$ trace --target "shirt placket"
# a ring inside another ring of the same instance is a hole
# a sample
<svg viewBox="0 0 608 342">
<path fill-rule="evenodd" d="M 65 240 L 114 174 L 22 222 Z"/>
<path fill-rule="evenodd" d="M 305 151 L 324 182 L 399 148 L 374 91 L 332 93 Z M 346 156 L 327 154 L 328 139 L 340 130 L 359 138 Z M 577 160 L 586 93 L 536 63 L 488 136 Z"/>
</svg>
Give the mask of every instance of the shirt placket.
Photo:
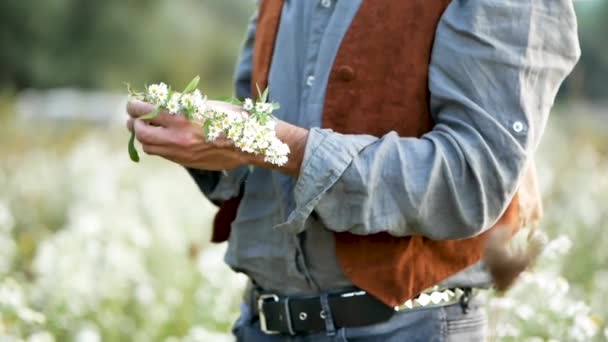
<svg viewBox="0 0 608 342">
<path fill-rule="evenodd" d="M 308 106 L 310 95 L 312 90 L 315 85 L 317 76 L 316 74 L 319 50 L 324 35 L 333 12 L 335 0 L 317 0 L 317 3 L 311 13 L 310 30 L 306 44 L 306 56 L 304 66 L 302 71 L 303 75 L 302 79 L 304 83 L 301 94 L 298 122 L 301 126 L 311 121 L 304 117 L 310 112 Z M 320 288 L 312 276 L 306 262 L 305 257 L 303 242 L 300 236 L 294 234 L 292 241 L 295 248 L 295 261 L 294 270 L 305 277 L 309 285 L 317 291 L 320 291 Z"/>
<path fill-rule="evenodd" d="M 312 17 L 310 23 L 310 30 L 306 47 L 306 57 L 304 67 L 302 71 L 303 75 L 302 79 L 304 83 L 302 88 L 299 113 L 301 114 L 298 120 L 299 124 L 304 125 L 309 121 L 305 116 L 310 112 L 308 106 L 309 101 L 312 90 L 317 84 L 317 68 L 319 49 L 331 17 L 333 13 L 335 0 L 316 0 L 317 3 L 312 12 Z"/>
</svg>

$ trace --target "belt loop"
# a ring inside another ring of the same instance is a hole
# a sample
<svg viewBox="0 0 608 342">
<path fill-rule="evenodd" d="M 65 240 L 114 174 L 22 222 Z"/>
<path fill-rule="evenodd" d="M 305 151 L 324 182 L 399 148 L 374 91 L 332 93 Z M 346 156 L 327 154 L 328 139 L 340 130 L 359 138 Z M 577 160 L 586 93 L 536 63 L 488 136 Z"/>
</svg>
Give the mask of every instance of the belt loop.
<svg viewBox="0 0 608 342">
<path fill-rule="evenodd" d="M 322 310 L 320 313 L 321 318 L 324 319 L 326 328 L 326 336 L 335 336 L 336 331 L 333 319 L 333 314 L 330 307 L 328 299 L 328 293 L 323 293 L 320 297 L 320 299 Z"/>
<path fill-rule="evenodd" d="M 460 299 L 460 305 L 462 309 L 463 314 L 467 314 L 469 310 L 469 304 L 472 294 L 472 289 L 470 288 L 464 288 L 463 290 L 464 292 Z"/>
</svg>

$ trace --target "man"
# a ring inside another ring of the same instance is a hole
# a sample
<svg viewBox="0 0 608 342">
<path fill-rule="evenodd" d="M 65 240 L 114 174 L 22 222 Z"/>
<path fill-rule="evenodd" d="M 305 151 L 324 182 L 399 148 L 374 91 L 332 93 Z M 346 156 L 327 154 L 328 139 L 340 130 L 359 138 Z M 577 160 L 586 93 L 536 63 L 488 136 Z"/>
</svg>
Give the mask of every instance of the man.
<svg viewBox="0 0 608 342">
<path fill-rule="evenodd" d="M 493 1 L 439 0 L 402 1 L 380 0 L 262 0 L 249 28 L 236 73 L 236 95 L 240 98 L 254 96 L 255 85 L 268 86 L 272 100 L 281 103 L 276 135 L 292 148 L 288 164 L 280 168 L 266 163 L 260 158 L 237 151 L 225 140 L 206 143 L 199 128 L 179 117 L 163 114 L 149 122 L 133 119 L 152 110 L 148 104 L 133 101 L 128 107 L 130 129 L 134 129 L 146 152 L 186 166 L 205 195 L 223 207 L 215 220 L 215 240 L 230 239 L 225 261 L 236 271 L 245 273 L 251 280 L 234 333 L 240 341 L 306 341 L 483 341 L 486 335 L 485 316 L 473 294 L 492 283 L 480 259 L 486 237 L 492 231 L 515 231 L 526 208 L 519 208 L 522 177 L 526 174 L 559 87 L 580 56 L 572 0 Z M 227 107 L 231 104 L 215 102 L 214 106 Z"/>
</svg>

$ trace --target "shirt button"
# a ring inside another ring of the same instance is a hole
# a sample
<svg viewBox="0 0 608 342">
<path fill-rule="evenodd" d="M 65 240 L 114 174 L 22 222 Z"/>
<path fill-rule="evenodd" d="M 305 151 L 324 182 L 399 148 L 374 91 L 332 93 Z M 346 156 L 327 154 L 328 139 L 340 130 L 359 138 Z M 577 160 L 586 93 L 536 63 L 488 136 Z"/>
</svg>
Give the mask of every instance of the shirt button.
<svg viewBox="0 0 608 342">
<path fill-rule="evenodd" d="M 306 85 L 310 87 L 312 87 L 313 86 L 315 81 L 315 77 L 311 75 L 307 77 L 306 81 Z"/>
<path fill-rule="evenodd" d="M 521 133 L 524 129 L 524 125 L 521 121 L 517 121 L 515 122 L 514 122 L 512 127 L 515 132 L 517 133 Z"/>
<path fill-rule="evenodd" d="M 326 8 L 327 8 L 331 7 L 332 1 L 330 0 L 321 0 L 321 5 Z"/>
</svg>

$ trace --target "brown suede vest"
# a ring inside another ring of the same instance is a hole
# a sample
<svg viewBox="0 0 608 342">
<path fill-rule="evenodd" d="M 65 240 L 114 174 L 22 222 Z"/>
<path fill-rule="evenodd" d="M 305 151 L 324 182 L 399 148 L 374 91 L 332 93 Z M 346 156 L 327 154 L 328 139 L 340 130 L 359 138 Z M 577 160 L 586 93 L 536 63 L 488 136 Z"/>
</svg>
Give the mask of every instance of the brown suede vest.
<svg viewBox="0 0 608 342">
<path fill-rule="evenodd" d="M 434 36 L 439 20 L 450 0 L 415 0 L 405 1 L 383 0 L 364 0 L 341 44 L 330 75 L 323 112 L 323 126 L 341 133 L 381 135 L 394 130 L 404 137 L 419 137 L 432 129 L 433 123 L 429 110 L 428 69 Z M 497 229 L 517 229 L 519 221 L 517 195 L 494 228 L 474 238 L 455 241 L 433 241 L 424 237 L 394 237 L 384 233 L 360 237 L 349 233 L 336 233 L 336 254 L 343 270 L 353 283 L 391 306 L 397 306 L 435 284 L 477 262 L 481 259 L 485 241 L 490 231 Z M 279 0 L 262 0 L 260 4 L 254 51 L 253 86 L 266 87 L 283 1 Z M 226 240 L 240 200 L 236 198 L 224 203 L 214 223 L 214 242 Z"/>
</svg>

